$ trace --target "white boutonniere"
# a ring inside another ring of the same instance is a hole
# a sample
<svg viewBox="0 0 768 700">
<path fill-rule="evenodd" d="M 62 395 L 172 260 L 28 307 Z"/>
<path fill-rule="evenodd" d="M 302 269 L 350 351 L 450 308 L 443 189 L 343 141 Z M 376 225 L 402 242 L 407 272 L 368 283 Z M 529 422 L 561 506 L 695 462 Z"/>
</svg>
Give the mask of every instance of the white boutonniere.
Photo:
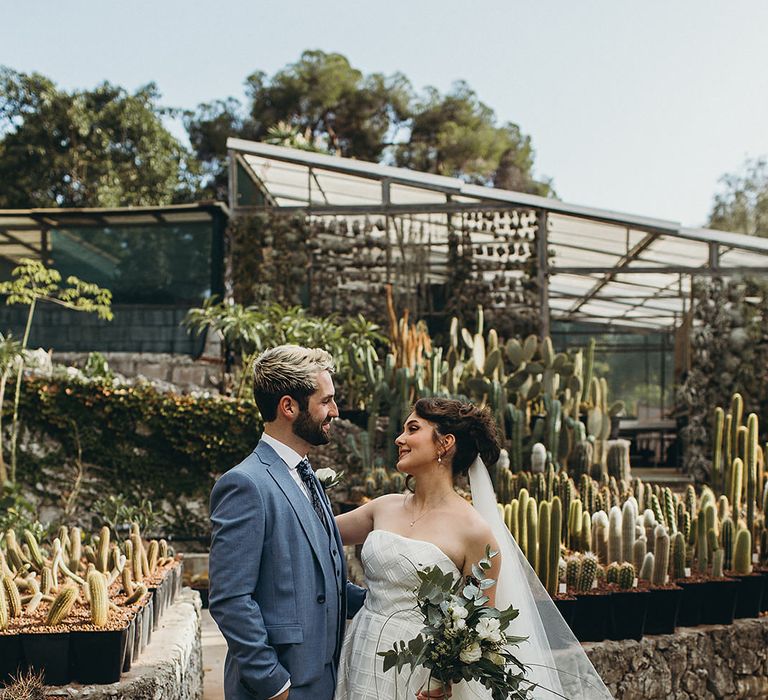
<svg viewBox="0 0 768 700">
<path fill-rule="evenodd" d="M 316 471 L 315 474 L 318 479 L 325 490 L 333 488 L 339 485 L 343 479 L 344 471 L 338 472 L 330 468 L 321 468 Z"/>
</svg>

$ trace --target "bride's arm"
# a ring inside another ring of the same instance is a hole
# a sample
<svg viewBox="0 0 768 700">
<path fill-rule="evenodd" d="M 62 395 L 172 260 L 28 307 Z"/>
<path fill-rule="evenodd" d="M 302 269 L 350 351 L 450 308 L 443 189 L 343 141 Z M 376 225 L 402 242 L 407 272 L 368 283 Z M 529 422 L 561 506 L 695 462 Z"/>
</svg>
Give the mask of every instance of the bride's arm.
<svg viewBox="0 0 768 700">
<path fill-rule="evenodd" d="M 479 528 L 473 528 L 467 546 L 467 553 L 463 572 L 464 576 L 472 576 L 472 565 L 477 563 L 486 556 L 486 548 L 489 544 L 492 551 L 499 552 L 499 546 L 489 526 Z M 497 580 L 501 569 L 501 553 L 490 559 L 491 568 L 485 571 L 485 577 Z M 494 585 L 484 591 L 489 598 L 488 606 L 495 606 L 496 585 Z"/>
<path fill-rule="evenodd" d="M 363 543 L 373 528 L 376 505 L 376 499 L 368 502 L 347 513 L 335 516 L 335 519 L 344 545 L 354 545 Z"/>
</svg>

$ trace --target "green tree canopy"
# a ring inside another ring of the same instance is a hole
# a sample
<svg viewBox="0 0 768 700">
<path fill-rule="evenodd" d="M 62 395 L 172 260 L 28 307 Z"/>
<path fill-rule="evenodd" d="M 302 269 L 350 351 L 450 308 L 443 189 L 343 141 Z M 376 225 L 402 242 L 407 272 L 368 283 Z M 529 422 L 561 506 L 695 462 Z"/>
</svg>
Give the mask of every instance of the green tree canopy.
<svg viewBox="0 0 768 700">
<path fill-rule="evenodd" d="M 764 158 L 746 160 L 740 172 L 727 174 L 720 179 L 721 190 L 716 193 L 709 221 L 710 228 L 768 237 L 768 161 Z"/>
<path fill-rule="evenodd" d="M 427 88 L 421 96 L 416 95 L 408 79 L 399 73 L 388 76 L 378 73 L 366 75 L 352 66 L 343 55 L 307 50 L 298 60 L 268 77 L 262 72 L 255 72 L 246 79 L 248 102 L 245 106 L 232 98 L 204 104 L 184 116 L 194 151 L 204 164 L 213 192 L 221 196 L 226 186 L 224 163 L 226 137 L 233 136 L 279 143 L 377 162 L 388 162 L 423 171 L 462 177 L 472 182 L 542 194 L 551 194 L 550 184 L 532 179 L 533 151 L 530 139 L 513 123 L 498 125 L 494 111 L 481 102 L 468 84 L 458 82 L 446 96 L 434 88 Z"/>
<path fill-rule="evenodd" d="M 163 126 L 162 119 L 167 112 L 158 105 L 160 96 L 154 83 L 144 86 L 132 94 L 105 81 L 92 90 L 62 91 L 48 78 L 36 73 L 25 74 L 0 66 L 0 207 L 16 208 L 58 206 L 93 206 L 158 205 L 188 200 L 194 196 L 198 178 L 195 160 L 180 142 Z"/>
</svg>

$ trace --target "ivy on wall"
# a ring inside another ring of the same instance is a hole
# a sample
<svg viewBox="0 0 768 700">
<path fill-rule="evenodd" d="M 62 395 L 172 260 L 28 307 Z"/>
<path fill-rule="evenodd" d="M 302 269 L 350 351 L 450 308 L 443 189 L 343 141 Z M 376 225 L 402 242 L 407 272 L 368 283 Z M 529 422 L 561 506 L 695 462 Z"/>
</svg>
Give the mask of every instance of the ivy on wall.
<svg viewBox="0 0 768 700">
<path fill-rule="evenodd" d="M 157 526 L 166 535 L 206 537 L 208 533 L 207 502 L 215 477 L 240 462 L 253 450 L 262 431 L 262 423 L 254 404 L 217 397 L 201 397 L 160 393 L 150 385 L 122 386 L 108 382 L 85 382 L 28 378 L 22 386 L 21 421 L 27 432 L 19 462 L 19 477 L 39 498 L 42 505 L 59 506 L 71 490 L 77 461 L 84 466 L 84 483 L 77 510 L 86 514 L 95 500 L 109 494 L 123 494 L 136 501 L 146 497 L 154 502 L 159 512 Z"/>
</svg>

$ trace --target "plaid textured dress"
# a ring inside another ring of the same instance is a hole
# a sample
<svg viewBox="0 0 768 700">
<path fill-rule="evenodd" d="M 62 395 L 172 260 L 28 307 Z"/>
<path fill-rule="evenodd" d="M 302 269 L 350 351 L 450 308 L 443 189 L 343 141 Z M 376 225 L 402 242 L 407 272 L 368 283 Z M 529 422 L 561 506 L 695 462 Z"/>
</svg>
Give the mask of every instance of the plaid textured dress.
<svg viewBox="0 0 768 700">
<path fill-rule="evenodd" d="M 377 652 L 390 650 L 396 641 L 407 641 L 415 637 L 423 627 L 423 621 L 416 605 L 415 591 L 420 583 L 415 570 L 437 565 L 445 572 L 460 573 L 451 559 L 437 546 L 429 542 L 408 538 L 385 530 L 373 530 L 362 547 L 362 559 L 368 590 L 364 606 L 354 618 L 347 631 L 340 662 L 335 700 L 413 700 L 418 689 L 425 683 L 428 673 L 426 669 L 420 668 L 411 673 L 409 666 L 398 674 L 394 668 L 384 673 L 382 657 L 377 656 Z M 453 700 L 490 699 L 490 692 L 477 683 L 468 684 L 463 682 L 453 687 Z"/>
</svg>

